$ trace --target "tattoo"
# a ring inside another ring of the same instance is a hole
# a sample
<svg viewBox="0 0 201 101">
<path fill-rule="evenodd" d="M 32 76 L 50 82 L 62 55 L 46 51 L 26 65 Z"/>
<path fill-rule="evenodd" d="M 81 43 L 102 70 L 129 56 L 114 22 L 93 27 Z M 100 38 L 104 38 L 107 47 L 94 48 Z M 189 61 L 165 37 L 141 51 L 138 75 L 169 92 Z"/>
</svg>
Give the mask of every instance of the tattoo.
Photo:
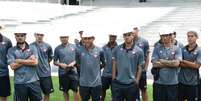
<svg viewBox="0 0 201 101">
<path fill-rule="evenodd" d="M 161 63 L 169 67 L 176 67 L 178 63 L 178 61 L 176 60 L 160 60 Z"/>
</svg>

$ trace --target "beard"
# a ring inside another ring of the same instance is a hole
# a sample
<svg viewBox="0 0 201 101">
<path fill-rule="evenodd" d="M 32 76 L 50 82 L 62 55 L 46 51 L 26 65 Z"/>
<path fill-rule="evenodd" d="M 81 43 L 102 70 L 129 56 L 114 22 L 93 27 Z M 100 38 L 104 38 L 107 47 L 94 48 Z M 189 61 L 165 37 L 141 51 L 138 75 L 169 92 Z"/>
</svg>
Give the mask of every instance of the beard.
<svg viewBox="0 0 201 101">
<path fill-rule="evenodd" d="M 24 44 L 25 42 L 26 41 L 22 42 L 17 42 L 17 44 Z"/>
<path fill-rule="evenodd" d="M 85 43 L 84 46 L 85 44 L 85 48 L 89 49 L 90 48 L 93 46 L 93 43 Z"/>
<path fill-rule="evenodd" d="M 126 44 L 132 44 L 133 41 L 125 41 Z"/>
<path fill-rule="evenodd" d="M 110 41 L 110 44 L 115 44 L 115 41 Z"/>
</svg>

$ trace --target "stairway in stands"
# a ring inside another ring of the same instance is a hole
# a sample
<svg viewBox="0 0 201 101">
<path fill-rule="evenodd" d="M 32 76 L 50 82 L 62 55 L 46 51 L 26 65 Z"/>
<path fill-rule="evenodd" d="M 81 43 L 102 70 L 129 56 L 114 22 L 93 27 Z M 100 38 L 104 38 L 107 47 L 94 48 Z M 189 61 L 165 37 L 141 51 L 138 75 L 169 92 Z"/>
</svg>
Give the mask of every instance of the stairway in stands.
<svg viewBox="0 0 201 101">
<path fill-rule="evenodd" d="M 133 8 L 144 7 L 173 7 L 177 8 L 167 14 L 156 20 L 151 22 L 148 24 L 144 26 L 142 26 L 142 36 L 149 40 L 151 47 L 159 38 L 159 34 L 157 33 L 160 26 L 166 24 L 173 26 L 178 34 L 177 37 L 177 39 L 185 44 L 186 44 L 186 34 L 187 30 L 194 27 L 195 28 L 201 29 L 201 0 L 147 0 L 147 2 L 145 3 L 139 3 L 138 0 L 94 0 L 92 3 L 91 0 L 83 0 L 83 5 L 88 5 L 110 7 L 129 7 Z M 201 41 L 199 38 L 199 42 L 201 45 Z M 151 11 L 146 13 L 150 13 L 151 15 Z"/>
<path fill-rule="evenodd" d="M 152 22 L 142 28 L 144 33 L 143 36 L 147 38 L 150 42 L 151 45 L 158 40 L 159 36 L 157 32 L 159 27 L 162 25 L 167 24 L 173 26 L 178 34 L 178 35 L 177 39 L 182 42 L 186 43 L 186 31 L 187 33 L 188 29 L 195 28 L 201 29 L 201 2 L 197 2 L 195 3 L 189 3 L 189 5 L 187 5 L 184 3 L 180 3 L 180 5 L 177 4 L 177 8 L 173 11 L 167 14 L 159 19 Z"/>
<path fill-rule="evenodd" d="M 190 29 L 194 27 L 195 28 L 201 29 L 201 1 L 188 2 L 186 1 L 178 1 L 177 3 L 173 3 L 168 5 L 169 6 L 175 7 L 177 8 L 167 14 L 156 20 L 142 27 L 142 36 L 146 38 L 149 41 L 152 51 L 154 43 L 159 40 L 159 36 L 158 29 L 159 29 L 161 25 L 167 24 L 172 26 L 175 27 L 175 31 L 177 32 L 177 39 L 185 45 L 186 45 L 187 41 L 186 36 L 186 32 Z M 150 71 L 151 70 L 147 70 L 149 71 L 147 75 L 148 75 L 148 79 L 151 81 L 152 77 Z M 162 2 L 156 1 L 159 6 L 161 2 L 161 6 L 165 4 L 165 2 Z M 199 46 L 201 46 L 201 39 L 199 39 L 198 42 Z M 150 62 L 149 67 L 152 67 L 151 64 Z M 152 4 L 155 5 L 155 3 Z"/>
<path fill-rule="evenodd" d="M 114 7 L 132 7 L 136 8 L 141 7 L 175 7 L 176 9 L 160 18 L 156 20 L 151 22 L 148 24 L 144 26 L 142 26 L 142 36 L 149 40 L 151 47 L 159 38 L 159 34 L 157 33 L 160 26 L 166 24 L 173 26 L 178 34 L 177 37 L 177 39 L 185 44 L 186 44 L 186 34 L 187 30 L 194 27 L 195 28 L 201 29 L 201 0 L 147 0 L 147 2 L 145 3 L 139 3 L 138 0 L 95 0 L 91 5 L 90 2 L 88 2 L 92 0 L 84 0 L 82 1 L 86 1 L 82 4 L 87 5 L 103 6 Z M 199 42 L 201 46 L 201 40 L 200 38 L 198 44 Z M 150 13 L 151 15 L 151 11 L 146 13 Z"/>
</svg>

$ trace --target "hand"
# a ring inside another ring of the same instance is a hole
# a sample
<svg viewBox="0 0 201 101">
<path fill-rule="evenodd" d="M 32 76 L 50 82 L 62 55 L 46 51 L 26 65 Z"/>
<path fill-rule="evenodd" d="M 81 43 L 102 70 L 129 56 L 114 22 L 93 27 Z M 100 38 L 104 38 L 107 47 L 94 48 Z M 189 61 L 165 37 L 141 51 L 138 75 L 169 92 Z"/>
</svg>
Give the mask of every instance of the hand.
<svg viewBox="0 0 201 101">
<path fill-rule="evenodd" d="M 157 62 L 153 64 L 153 68 L 161 68 L 162 66 L 161 62 L 159 61 L 157 61 Z"/>
<path fill-rule="evenodd" d="M 72 64 L 67 65 L 67 67 L 74 67 L 74 64 L 70 63 Z"/>
<path fill-rule="evenodd" d="M 64 69 L 65 69 L 69 66 L 68 65 L 64 63 L 60 63 L 60 67 Z"/>
<path fill-rule="evenodd" d="M 12 70 L 15 70 L 21 66 L 23 65 L 18 63 L 17 63 L 13 63 L 10 65 Z"/>
<path fill-rule="evenodd" d="M 116 77 L 112 77 L 112 81 L 115 80 Z"/>
<path fill-rule="evenodd" d="M 135 78 L 134 83 L 134 84 L 138 85 L 139 84 L 139 80 L 136 80 Z"/>
</svg>

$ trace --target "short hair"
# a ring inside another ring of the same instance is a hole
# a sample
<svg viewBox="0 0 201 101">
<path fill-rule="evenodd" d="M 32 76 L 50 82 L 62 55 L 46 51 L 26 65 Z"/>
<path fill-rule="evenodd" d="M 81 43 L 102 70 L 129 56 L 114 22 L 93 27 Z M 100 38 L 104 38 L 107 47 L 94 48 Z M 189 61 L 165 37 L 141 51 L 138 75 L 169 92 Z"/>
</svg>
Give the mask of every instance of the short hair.
<svg viewBox="0 0 201 101">
<path fill-rule="evenodd" d="M 196 31 L 188 31 L 187 34 L 190 33 L 194 34 L 197 38 L 199 37 L 198 34 L 198 32 Z"/>
<path fill-rule="evenodd" d="M 176 35 L 177 33 L 175 31 L 171 34 Z"/>
</svg>

